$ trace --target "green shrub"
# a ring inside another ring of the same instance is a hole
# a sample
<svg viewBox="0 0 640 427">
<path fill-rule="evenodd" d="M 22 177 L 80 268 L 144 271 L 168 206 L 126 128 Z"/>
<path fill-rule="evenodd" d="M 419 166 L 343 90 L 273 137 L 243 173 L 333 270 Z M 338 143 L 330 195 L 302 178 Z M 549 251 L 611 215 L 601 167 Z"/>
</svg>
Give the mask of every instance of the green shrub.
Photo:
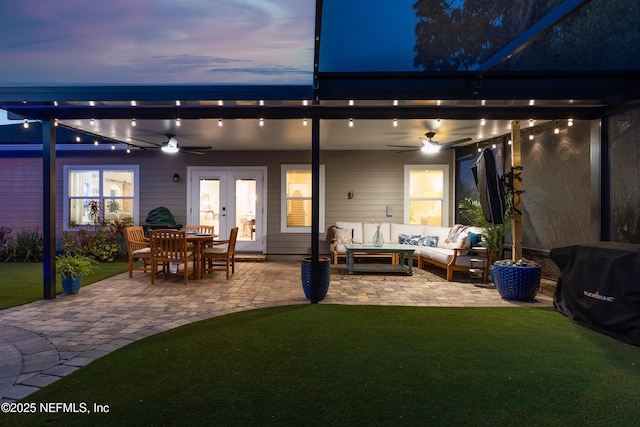
<svg viewBox="0 0 640 427">
<path fill-rule="evenodd" d="M 12 253 L 10 255 L 10 259 L 16 262 L 38 262 L 43 260 L 43 237 L 37 228 L 34 230 L 23 230 L 17 233 L 12 249 Z"/>
</svg>

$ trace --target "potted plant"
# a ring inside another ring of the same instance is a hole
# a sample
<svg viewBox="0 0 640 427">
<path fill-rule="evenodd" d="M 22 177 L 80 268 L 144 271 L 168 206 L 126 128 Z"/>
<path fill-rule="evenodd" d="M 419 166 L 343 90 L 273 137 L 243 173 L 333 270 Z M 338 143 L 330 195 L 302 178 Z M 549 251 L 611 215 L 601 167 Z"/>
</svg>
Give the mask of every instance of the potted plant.
<svg viewBox="0 0 640 427">
<path fill-rule="evenodd" d="M 61 276 L 61 280 L 64 292 L 68 294 L 74 294 L 78 292 L 81 285 L 82 275 L 91 272 L 96 261 L 83 255 L 78 255 L 70 253 L 56 256 L 56 272 Z"/>
<path fill-rule="evenodd" d="M 539 264 L 535 262 L 522 258 L 516 261 L 510 260 L 500 260 L 495 262 L 493 269 L 494 282 L 502 298 L 509 300 L 522 301 L 533 301 L 539 289 L 541 277 L 541 268 Z"/>
<path fill-rule="evenodd" d="M 459 205 L 459 209 L 462 216 L 469 221 L 472 226 L 482 228 L 482 245 L 487 248 L 489 261 L 490 265 L 495 260 L 501 260 L 504 256 L 504 240 L 508 230 L 510 221 L 509 210 L 505 212 L 503 224 L 491 224 L 485 217 L 481 205 L 479 201 L 467 198 L 460 201 Z"/>
</svg>

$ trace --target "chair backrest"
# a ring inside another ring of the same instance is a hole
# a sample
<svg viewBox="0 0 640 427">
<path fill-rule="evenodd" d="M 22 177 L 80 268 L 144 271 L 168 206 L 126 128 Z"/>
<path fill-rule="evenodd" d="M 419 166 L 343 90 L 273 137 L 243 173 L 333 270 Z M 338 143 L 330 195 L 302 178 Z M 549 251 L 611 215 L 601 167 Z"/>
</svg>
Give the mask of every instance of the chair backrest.
<svg viewBox="0 0 640 427">
<path fill-rule="evenodd" d="M 238 227 L 234 227 L 231 229 L 228 248 L 228 253 L 232 256 L 235 252 L 235 248 L 238 232 Z"/>
<path fill-rule="evenodd" d="M 131 226 L 125 228 L 125 239 L 126 237 L 127 250 L 131 253 L 136 250 L 144 248 L 147 246 L 144 235 L 143 226 Z"/>
<path fill-rule="evenodd" d="M 156 260 L 170 261 L 185 260 L 187 256 L 187 248 L 186 231 L 167 229 L 161 229 L 157 230 L 149 230 L 152 257 L 156 258 Z"/>
<path fill-rule="evenodd" d="M 214 231 L 215 227 L 211 225 L 187 225 L 185 228 L 186 231 L 194 231 L 198 233 L 209 234 L 214 234 Z"/>
</svg>

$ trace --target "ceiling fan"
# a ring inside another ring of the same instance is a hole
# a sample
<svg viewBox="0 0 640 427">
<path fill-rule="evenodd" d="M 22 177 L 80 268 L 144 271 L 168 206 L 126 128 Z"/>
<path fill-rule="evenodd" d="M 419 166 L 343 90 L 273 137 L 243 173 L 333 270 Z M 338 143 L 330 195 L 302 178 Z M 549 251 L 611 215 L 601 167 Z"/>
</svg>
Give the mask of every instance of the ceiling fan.
<svg viewBox="0 0 640 427">
<path fill-rule="evenodd" d="M 425 133 L 425 137 L 420 137 L 422 144 L 420 147 L 411 146 L 403 145 L 388 145 L 389 147 L 402 148 L 406 148 L 406 150 L 402 150 L 397 152 L 404 152 L 415 151 L 419 150 L 426 153 L 433 153 L 438 151 L 442 148 L 452 148 L 456 146 L 464 145 L 464 143 L 472 141 L 472 138 L 465 138 L 445 143 L 441 143 L 437 141 L 433 141 L 433 137 L 435 137 L 436 133 L 432 131 L 428 131 L 430 132 Z"/>
<path fill-rule="evenodd" d="M 137 139 L 135 140 L 156 146 L 147 148 L 160 148 L 164 153 L 174 154 L 180 152 L 185 152 L 191 154 L 196 154 L 200 155 L 205 154 L 201 150 L 205 150 L 213 148 L 210 146 L 197 147 L 195 146 L 182 146 L 178 144 L 178 140 L 175 134 L 165 134 L 168 140 L 160 144 L 148 141 Z"/>
</svg>

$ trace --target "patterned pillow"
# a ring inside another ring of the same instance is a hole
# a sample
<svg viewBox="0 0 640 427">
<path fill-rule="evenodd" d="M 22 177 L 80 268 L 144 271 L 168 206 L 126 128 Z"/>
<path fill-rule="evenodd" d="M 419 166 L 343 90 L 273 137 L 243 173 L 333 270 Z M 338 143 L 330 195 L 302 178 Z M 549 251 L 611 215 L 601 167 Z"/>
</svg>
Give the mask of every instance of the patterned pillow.
<svg viewBox="0 0 640 427">
<path fill-rule="evenodd" d="M 342 228 L 334 227 L 334 237 L 336 238 L 337 244 L 352 244 L 353 240 L 353 229 Z"/>
<path fill-rule="evenodd" d="M 419 246 L 421 241 L 422 237 L 421 235 L 415 235 L 399 234 L 399 243 L 401 244 L 405 244 L 410 245 Z"/>
<path fill-rule="evenodd" d="M 422 246 L 433 247 L 437 247 L 438 241 L 438 236 L 425 236 L 420 239 L 420 245 Z"/>
</svg>

